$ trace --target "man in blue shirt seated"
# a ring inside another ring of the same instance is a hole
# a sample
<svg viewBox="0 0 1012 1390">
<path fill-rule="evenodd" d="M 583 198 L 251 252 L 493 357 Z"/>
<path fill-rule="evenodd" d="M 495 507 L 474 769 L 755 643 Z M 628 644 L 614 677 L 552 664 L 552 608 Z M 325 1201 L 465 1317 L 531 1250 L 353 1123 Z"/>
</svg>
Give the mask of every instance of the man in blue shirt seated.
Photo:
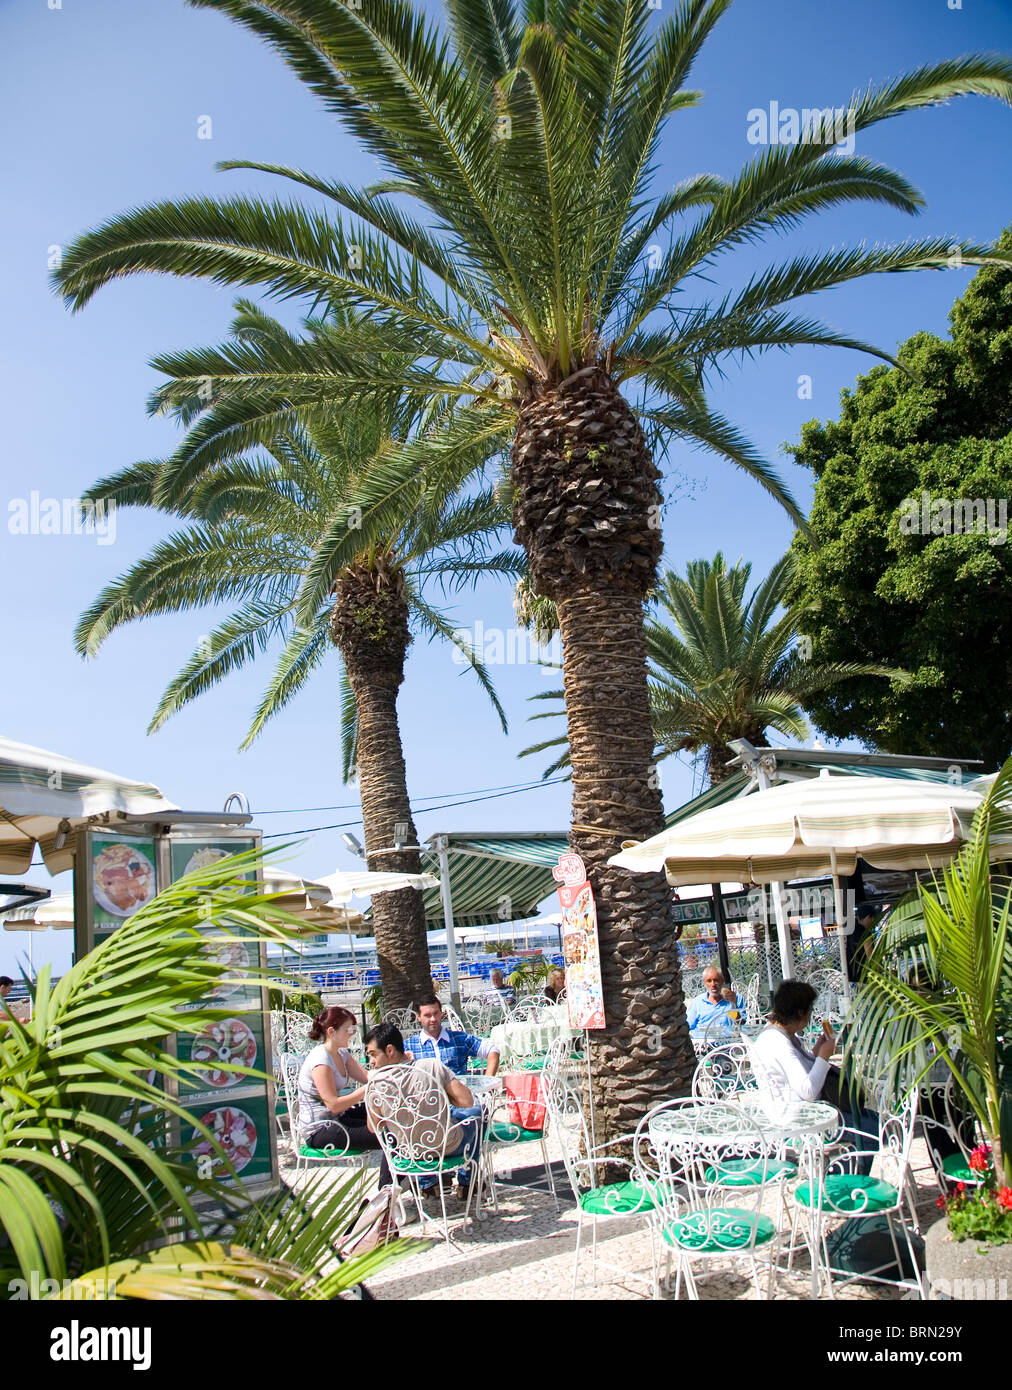
<svg viewBox="0 0 1012 1390">
<path fill-rule="evenodd" d="M 502 971 L 494 968 L 489 974 L 489 986 L 483 993 L 482 998 L 494 1003 L 500 1000 L 505 1003 L 511 1005 L 515 1002 L 516 997 L 514 988 L 505 984 Z"/>
<path fill-rule="evenodd" d="M 688 1002 L 687 1009 L 687 1020 L 690 1030 L 704 1030 L 713 1025 L 730 1033 L 734 1023 L 729 1014 L 735 1009 L 740 1016 L 745 1010 L 745 1001 L 741 994 L 736 995 L 725 983 L 721 970 L 716 966 L 708 966 L 704 972 L 703 979 L 704 993 Z"/>
<path fill-rule="evenodd" d="M 416 1009 L 421 1031 L 406 1040 L 405 1049 L 416 1060 L 434 1058 L 440 1061 L 456 1075 L 466 1074 L 468 1058 L 480 1058 L 487 1061 L 485 1075 L 496 1075 L 499 1063 L 499 1053 L 487 1040 L 462 1032 L 448 1029 L 443 1022 L 442 1005 L 433 995 L 422 997 Z"/>
</svg>

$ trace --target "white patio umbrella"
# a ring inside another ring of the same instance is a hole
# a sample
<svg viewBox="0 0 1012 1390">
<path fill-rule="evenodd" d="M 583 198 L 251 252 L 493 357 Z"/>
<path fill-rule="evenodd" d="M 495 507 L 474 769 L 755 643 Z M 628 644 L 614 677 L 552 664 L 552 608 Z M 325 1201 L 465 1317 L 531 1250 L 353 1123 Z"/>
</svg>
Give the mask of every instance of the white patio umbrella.
<svg viewBox="0 0 1012 1390">
<path fill-rule="evenodd" d="M 11 910 L 3 915 L 3 930 L 10 932 L 40 932 L 48 930 L 72 930 L 74 925 L 73 893 L 63 893 Z M 34 965 L 32 943 L 34 938 L 28 937 L 28 960 L 30 973 L 34 973 Z"/>
<path fill-rule="evenodd" d="M 362 870 L 364 871 L 340 871 L 315 879 L 314 883 L 329 890 L 334 902 L 346 902 L 353 896 L 370 896 L 379 892 L 396 891 L 409 887 L 422 890 L 439 886 L 439 879 L 428 873 L 413 874 Z"/>
<path fill-rule="evenodd" d="M 135 815 L 179 809 L 165 798 L 157 787 L 88 766 L 58 754 L 0 737 L 0 874 L 22 874 L 30 867 L 37 843 L 49 872 L 55 875 L 73 867 L 73 842 L 69 832 L 92 819 L 105 816 L 113 825 L 120 814 Z"/>
<path fill-rule="evenodd" d="M 968 835 L 973 816 L 982 801 L 982 791 L 967 785 L 950 786 L 909 779 L 832 775 L 825 769 L 819 777 L 757 791 L 687 818 L 647 841 L 629 843 L 608 863 L 637 872 L 664 872 L 672 885 L 736 877 L 752 883 L 774 883 L 829 874 L 833 876 L 837 923 L 844 921 L 838 877 L 853 873 L 859 858 L 878 868 L 921 869 L 949 863 Z M 773 892 L 785 976 L 792 974 L 792 958 L 780 894 Z M 995 834 L 990 848 L 994 860 L 1012 856 L 1012 840 Z"/>
<path fill-rule="evenodd" d="M 419 890 L 437 886 L 440 881 L 430 874 L 412 874 L 362 871 L 338 871 L 314 880 L 314 884 L 329 891 L 333 905 L 347 905 L 353 896 L 368 897 L 377 892 L 397 891 L 410 886 Z M 352 945 L 352 960 L 355 965 L 354 949 Z M 358 922 L 365 920 L 358 914 Z"/>
</svg>

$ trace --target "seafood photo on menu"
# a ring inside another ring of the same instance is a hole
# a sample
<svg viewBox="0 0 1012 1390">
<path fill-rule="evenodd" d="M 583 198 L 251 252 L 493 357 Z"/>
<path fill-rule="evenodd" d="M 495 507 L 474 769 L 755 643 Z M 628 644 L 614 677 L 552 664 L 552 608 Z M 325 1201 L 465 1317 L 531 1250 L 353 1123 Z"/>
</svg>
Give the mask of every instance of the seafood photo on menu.
<svg viewBox="0 0 1012 1390">
<path fill-rule="evenodd" d="M 191 1049 L 191 1061 L 206 1067 L 202 1075 L 211 1087 L 218 1089 L 234 1086 L 249 1077 L 230 1069 L 231 1065 L 255 1066 L 258 1051 L 256 1039 L 249 1025 L 239 1017 L 209 1024 L 194 1040 Z"/>
<path fill-rule="evenodd" d="M 241 1172 L 251 1161 L 257 1149 L 257 1133 L 255 1123 L 245 1111 L 237 1108 L 222 1106 L 199 1116 L 200 1123 L 210 1130 L 237 1172 Z M 211 1157 L 212 1171 L 223 1168 L 220 1157 L 214 1155 L 210 1143 L 194 1130 L 194 1138 L 200 1140 L 192 1150 L 199 1164 L 201 1159 Z"/>
</svg>

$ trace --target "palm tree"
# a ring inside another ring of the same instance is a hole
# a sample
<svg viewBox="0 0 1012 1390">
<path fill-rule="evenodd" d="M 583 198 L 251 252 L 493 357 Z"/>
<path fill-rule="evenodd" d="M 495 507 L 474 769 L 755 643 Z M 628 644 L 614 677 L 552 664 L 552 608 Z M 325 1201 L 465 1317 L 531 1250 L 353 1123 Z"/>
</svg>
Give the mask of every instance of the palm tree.
<svg viewBox="0 0 1012 1390">
<path fill-rule="evenodd" d="M 796 642 L 805 611 L 793 606 L 776 619 L 776 612 L 784 603 L 793 578 L 794 562 L 790 554 L 778 562 L 764 581 L 748 596 L 752 566 L 740 560 L 729 568 L 720 552 L 711 560 L 689 561 L 685 579 L 672 571 L 663 573 L 653 598 L 668 621 L 650 618 L 646 630 L 647 653 L 651 662 L 650 703 L 657 759 L 682 751 L 705 755 L 709 784 L 714 785 L 729 776 L 730 740 L 742 737 L 757 745 L 765 742 L 768 729 L 804 741 L 810 731 L 803 712 L 805 701 L 816 691 L 855 676 L 880 676 L 907 680 L 905 673 L 893 668 L 812 662 Z M 552 620 L 544 604 L 532 604 L 525 594 L 522 603 L 544 637 Z M 522 750 L 522 757 L 568 743 L 564 736 Z M 546 778 L 569 764 L 568 749 L 544 772 Z M 563 691 L 540 692 L 532 699 L 560 701 Z M 554 710 L 533 718 L 559 717 Z"/>
<path fill-rule="evenodd" d="M 608 1027 L 597 1037 L 602 1128 L 622 1133 L 648 1105 L 688 1086 L 694 1059 L 684 1022 L 669 889 L 660 875 L 629 875 L 606 864 L 624 840 L 647 838 L 663 825 L 650 722 L 643 606 L 661 553 L 662 494 L 652 452 L 676 437 L 696 442 L 750 475 L 800 520 L 798 509 L 778 478 L 734 426 L 707 408 L 707 376 L 729 356 L 805 344 L 874 349 L 788 307 L 793 300 L 864 275 L 952 265 L 957 249 L 948 237 L 800 255 L 770 266 L 721 298 L 705 298 L 719 257 L 840 203 L 871 202 L 915 213 L 923 199 L 902 175 L 865 157 L 840 153 L 812 140 L 767 148 L 730 180 L 700 174 L 658 194 L 651 188 L 665 126 L 700 96 L 684 87 L 699 52 L 731 0 L 685 0 L 656 20 L 643 0 L 446 1 L 447 34 L 404 0 L 257 0 L 190 0 L 229 15 L 267 41 L 377 161 L 388 181 L 364 193 L 326 176 L 264 164 L 229 164 L 276 173 L 324 198 L 350 220 L 260 198 L 194 199 L 133 210 L 78 240 L 66 253 L 56 280 L 68 303 L 79 308 L 110 279 L 152 270 L 317 297 L 348 294 L 369 310 L 368 332 L 343 335 L 341 382 L 311 354 L 285 378 L 266 383 L 279 408 L 379 390 L 371 364 L 375 334 L 429 355 L 411 380 L 460 403 L 439 432 L 441 452 L 452 461 L 482 429 L 511 432 L 514 523 L 537 592 L 556 601 L 565 653 L 564 681 L 573 773 L 572 844 L 588 865 L 598 904 Z M 1012 61 L 974 55 L 920 69 L 850 101 L 853 133 L 890 117 L 970 92 L 1012 100 Z M 243 396 L 241 374 L 226 364 L 214 386 Z M 988 248 L 961 244 L 961 263 L 985 262 Z M 418 463 L 410 446 L 396 460 L 404 478 Z M 258 407 L 250 400 L 243 419 L 253 429 Z"/>
<path fill-rule="evenodd" d="M 106 588 L 81 618 L 76 635 L 78 651 L 91 657 L 114 628 L 153 613 L 186 611 L 218 603 L 239 604 L 199 645 L 161 696 L 150 730 L 280 639 L 284 648 L 243 744 L 244 749 L 285 708 L 336 645 L 343 665 L 342 698 L 343 771 L 346 781 L 355 769 L 360 787 L 366 853 L 370 869 L 420 874 L 421 858 L 416 846 L 396 706 L 412 630 L 447 639 L 463 651 L 507 727 L 504 714 L 481 662 L 424 590 L 432 579 L 458 587 L 486 572 L 516 575 L 523 565 L 520 551 L 495 549 L 495 532 L 508 521 L 508 510 L 492 488 L 460 492 L 432 467 L 400 488 L 381 541 L 359 541 L 359 488 L 383 467 L 383 451 L 419 428 L 424 410 L 408 393 L 394 393 L 381 403 L 377 397 L 304 427 L 281 430 L 262 454 L 239 451 L 213 410 L 205 411 L 169 461 L 134 466 L 95 484 L 89 495 L 124 505 L 158 506 L 193 523 L 164 541 Z M 430 988 L 431 976 L 421 892 L 408 888 L 375 897 L 373 916 L 385 1003 L 401 1008 Z M 239 351 L 266 375 L 297 348 L 299 340 L 251 304 L 241 302 L 229 345 L 186 353 L 187 370 L 211 372 L 223 353 Z M 323 571 L 328 580 L 309 620 L 299 614 L 302 590 Z M 155 365 L 171 374 L 179 359 L 158 358 Z M 467 466 L 473 474 L 483 461 L 474 453 Z M 318 337 L 334 326 L 309 325 Z"/>
</svg>

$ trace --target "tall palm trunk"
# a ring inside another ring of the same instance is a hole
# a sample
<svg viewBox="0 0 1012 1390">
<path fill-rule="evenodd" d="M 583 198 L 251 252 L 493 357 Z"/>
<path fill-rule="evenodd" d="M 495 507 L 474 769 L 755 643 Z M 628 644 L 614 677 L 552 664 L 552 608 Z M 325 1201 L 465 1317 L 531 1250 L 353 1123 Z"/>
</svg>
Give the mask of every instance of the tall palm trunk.
<svg viewBox="0 0 1012 1390">
<path fill-rule="evenodd" d="M 605 865 L 624 840 L 648 838 L 663 827 L 662 802 L 654 763 L 644 628 L 644 599 L 655 577 L 661 546 L 659 477 L 636 419 L 608 375 L 598 368 L 586 368 L 522 406 L 513 455 L 516 538 L 527 548 L 535 591 L 556 601 L 563 644 L 564 683 L 573 780 L 572 845 L 586 863 L 597 903 L 607 1028 L 592 1034 L 598 1127 L 611 1136 L 631 1129 L 651 1105 L 666 1097 L 688 1091 L 695 1060 L 685 1021 L 671 891 L 662 875 L 633 874 Z"/>
<path fill-rule="evenodd" d="M 358 722 L 357 759 L 366 852 L 370 871 L 422 872 L 420 854 L 415 850 L 392 851 L 396 822 L 406 823 L 408 846 L 417 843 L 407 790 L 404 759 L 395 705 L 410 641 L 402 572 L 379 563 L 343 570 L 335 586 L 336 597 L 331 619 L 331 633 L 342 657 L 356 702 Z M 431 992 L 431 977 L 421 893 L 412 888 L 376 895 L 371 904 L 385 1007 L 404 1008 L 421 994 Z"/>
</svg>

